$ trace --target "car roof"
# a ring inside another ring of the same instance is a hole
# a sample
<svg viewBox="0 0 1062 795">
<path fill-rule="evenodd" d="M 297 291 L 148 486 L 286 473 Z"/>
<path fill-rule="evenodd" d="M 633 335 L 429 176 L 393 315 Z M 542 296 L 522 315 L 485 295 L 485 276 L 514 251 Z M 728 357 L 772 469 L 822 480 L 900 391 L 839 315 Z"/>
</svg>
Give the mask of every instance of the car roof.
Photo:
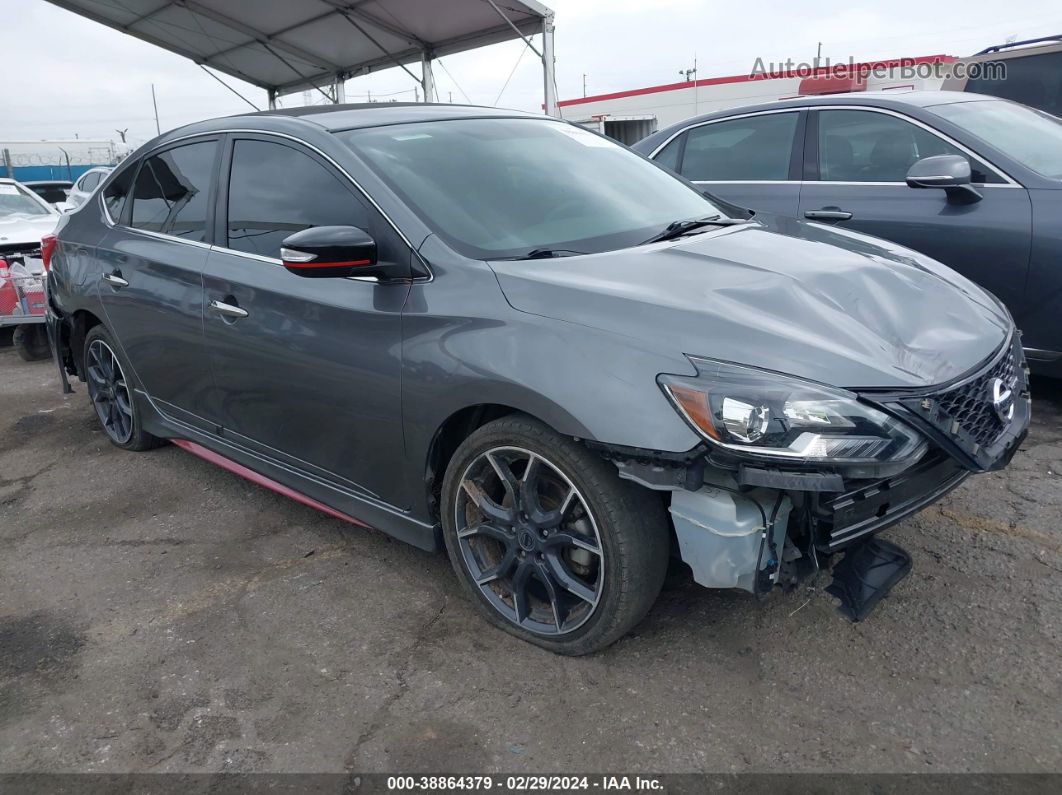
<svg viewBox="0 0 1062 795">
<path fill-rule="evenodd" d="M 68 186 L 73 183 L 69 180 L 30 180 L 22 183 L 23 185 L 30 186 L 37 186 L 60 185 Z"/>
<path fill-rule="evenodd" d="M 706 114 L 672 125 L 669 129 L 701 121 L 758 111 L 785 108 L 798 108 L 828 105 L 856 105 L 878 107 L 887 109 L 924 108 L 947 104 L 985 100 L 1002 101 L 995 97 L 973 93 L 949 91 L 866 91 L 801 97 L 721 110 Z"/>
<path fill-rule="evenodd" d="M 278 130 L 291 129 L 290 124 L 311 125 L 317 129 L 331 132 L 392 124 L 464 118 L 550 118 L 540 114 L 478 106 L 441 103 L 421 103 L 390 102 L 311 106 L 252 112 L 196 122 L 168 132 L 154 141 L 154 145 L 175 137 L 206 133 L 233 127 L 248 128 L 263 127 L 263 122 L 276 124 Z"/>
</svg>

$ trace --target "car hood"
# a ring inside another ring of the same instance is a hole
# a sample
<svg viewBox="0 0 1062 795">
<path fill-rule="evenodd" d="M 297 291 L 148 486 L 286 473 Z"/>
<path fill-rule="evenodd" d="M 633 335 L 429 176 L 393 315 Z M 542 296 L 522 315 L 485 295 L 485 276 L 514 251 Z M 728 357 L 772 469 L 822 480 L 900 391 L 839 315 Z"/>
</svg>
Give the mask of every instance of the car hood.
<svg viewBox="0 0 1062 795">
<path fill-rule="evenodd" d="M 60 216 L 54 214 L 37 216 L 20 214 L 0 216 L 0 251 L 6 246 L 17 245 L 29 243 L 40 243 L 42 237 L 54 231 Z"/>
<path fill-rule="evenodd" d="M 624 335 L 671 352 L 725 360 L 845 387 L 920 387 L 942 383 L 966 372 L 997 350 L 1013 328 L 1011 318 L 995 298 L 952 270 L 920 254 L 876 238 L 781 217 L 757 216 L 753 223 L 714 230 L 678 241 L 577 257 L 491 262 L 505 296 L 514 309 Z"/>
</svg>

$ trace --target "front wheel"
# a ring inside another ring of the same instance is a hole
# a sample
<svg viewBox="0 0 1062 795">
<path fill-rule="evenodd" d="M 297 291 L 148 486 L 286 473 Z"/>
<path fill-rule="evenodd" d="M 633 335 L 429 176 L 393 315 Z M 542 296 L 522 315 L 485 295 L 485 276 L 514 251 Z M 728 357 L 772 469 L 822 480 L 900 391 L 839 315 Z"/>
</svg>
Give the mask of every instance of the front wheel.
<svg viewBox="0 0 1062 795">
<path fill-rule="evenodd" d="M 610 645 L 643 618 L 659 594 L 667 568 L 669 541 L 663 503 L 651 492 L 619 479 L 613 467 L 582 445 L 523 415 L 511 415 L 487 424 L 470 435 L 457 450 L 445 473 L 442 498 L 442 521 L 446 546 L 457 575 L 479 611 L 492 623 L 517 636 L 555 652 L 572 655 L 592 653 Z"/>
</svg>

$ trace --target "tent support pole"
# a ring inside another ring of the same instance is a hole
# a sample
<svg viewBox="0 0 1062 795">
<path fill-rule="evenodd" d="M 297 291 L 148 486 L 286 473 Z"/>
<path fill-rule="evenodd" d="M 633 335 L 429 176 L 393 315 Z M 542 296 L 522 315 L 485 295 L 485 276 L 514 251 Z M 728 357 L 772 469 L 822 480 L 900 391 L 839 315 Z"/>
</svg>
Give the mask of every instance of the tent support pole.
<svg viewBox="0 0 1062 795">
<path fill-rule="evenodd" d="M 541 57 L 543 66 L 544 94 L 544 109 L 546 114 L 552 116 L 559 116 L 557 100 L 555 70 L 554 41 L 554 17 L 551 12 L 543 18 L 542 32 L 543 36 Z"/>
<path fill-rule="evenodd" d="M 425 103 L 429 103 L 434 102 L 436 93 L 432 66 L 433 54 L 427 50 L 422 50 L 422 85 Z"/>
<path fill-rule="evenodd" d="M 336 73 L 334 81 L 334 104 L 342 104 L 346 102 L 345 93 L 345 75 L 342 73 Z"/>
<path fill-rule="evenodd" d="M 276 102 L 277 94 L 276 90 L 271 88 L 267 90 L 267 97 L 268 107 L 271 111 L 276 109 Z"/>
</svg>

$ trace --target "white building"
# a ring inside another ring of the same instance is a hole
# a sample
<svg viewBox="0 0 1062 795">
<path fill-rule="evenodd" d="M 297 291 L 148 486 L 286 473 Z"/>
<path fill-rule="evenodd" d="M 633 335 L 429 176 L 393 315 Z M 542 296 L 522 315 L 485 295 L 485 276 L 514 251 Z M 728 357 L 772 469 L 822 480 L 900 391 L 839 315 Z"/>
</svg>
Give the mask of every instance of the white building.
<svg viewBox="0 0 1062 795">
<path fill-rule="evenodd" d="M 825 59 L 818 65 L 789 63 L 782 65 L 756 63 L 757 73 L 752 74 L 701 79 L 562 101 L 558 104 L 565 119 L 590 127 L 625 143 L 632 143 L 656 131 L 688 118 L 711 112 L 801 96 L 863 91 L 906 90 L 936 90 L 940 88 L 954 57 L 945 55 L 934 55 L 915 58 L 899 58 L 886 61 L 859 63 L 848 62 L 836 64 Z"/>
</svg>

